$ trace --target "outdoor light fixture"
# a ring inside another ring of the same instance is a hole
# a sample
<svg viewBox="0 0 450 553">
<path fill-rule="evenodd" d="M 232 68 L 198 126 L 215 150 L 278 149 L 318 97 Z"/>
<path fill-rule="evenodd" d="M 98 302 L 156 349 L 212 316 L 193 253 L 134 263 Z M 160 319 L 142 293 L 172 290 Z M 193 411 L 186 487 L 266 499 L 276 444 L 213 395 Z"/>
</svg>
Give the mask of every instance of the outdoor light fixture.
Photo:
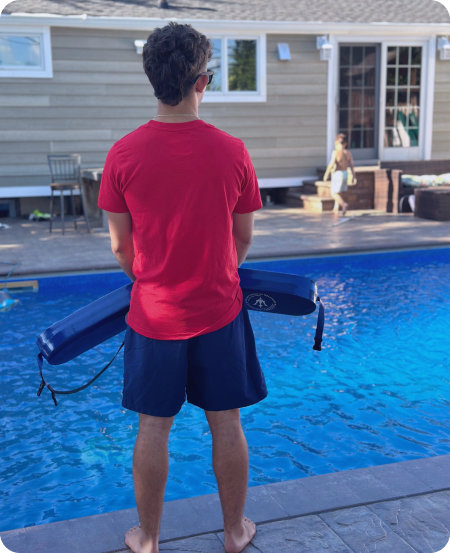
<svg viewBox="0 0 450 553">
<path fill-rule="evenodd" d="M 291 57 L 289 44 L 285 43 L 278 43 L 278 49 L 279 59 L 282 61 L 286 61 L 291 60 Z"/>
<path fill-rule="evenodd" d="M 450 42 L 448 38 L 449 37 L 441 37 L 439 38 L 438 39 L 438 48 L 440 52 L 440 59 L 443 60 L 449 60 L 450 62 Z"/>
<path fill-rule="evenodd" d="M 328 38 L 325 34 L 324 36 L 317 37 L 316 43 L 318 47 L 316 48 L 320 50 L 320 58 L 322 61 L 326 61 L 331 60 L 332 54 L 333 46 L 329 43 Z"/>
<path fill-rule="evenodd" d="M 142 55 L 143 53 L 143 47 L 145 46 L 146 42 L 145 40 L 135 40 L 134 44 L 135 44 L 137 54 Z"/>
</svg>

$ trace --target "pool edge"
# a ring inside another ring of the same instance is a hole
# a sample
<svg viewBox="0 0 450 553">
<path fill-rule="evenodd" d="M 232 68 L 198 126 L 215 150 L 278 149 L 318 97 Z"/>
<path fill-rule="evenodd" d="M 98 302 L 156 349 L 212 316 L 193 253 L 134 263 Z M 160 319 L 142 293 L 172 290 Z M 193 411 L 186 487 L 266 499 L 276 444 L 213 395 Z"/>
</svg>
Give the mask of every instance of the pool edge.
<svg viewBox="0 0 450 553">
<path fill-rule="evenodd" d="M 288 251 L 266 256 L 260 256 L 249 254 L 244 263 L 253 263 L 277 261 L 296 260 L 337 258 L 341 257 L 362 256 L 373 254 L 379 254 L 437 250 L 450 249 L 450 241 L 446 242 L 436 242 L 424 243 L 402 247 L 396 246 L 389 248 L 357 249 L 359 248 L 342 248 L 319 250 L 313 250 L 300 252 L 296 251 Z M 12 274 L 8 280 L 37 279 L 41 279 L 54 277 L 91 275 L 115 273 L 121 273 L 122 271 L 118 264 L 111 263 L 106 265 L 74 267 L 62 267 L 61 269 L 46 272 L 21 272 L 20 269 Z M 5 281 L 6 275 L 0 275 L 0 284 Z"/>
<path fill-rule="evenodd" d="M 258 525 L 383 502 L 397 500 L 450 490 L 450 454 L 326 474 L 249 488 L 245 514 L 254 520 Z M 101 553 L 109 553 L 127 550 L 124 541 L 124 532 L 138 523 L 137 509 L 129 509 L 2 532 L 0 536 L 6 547 L 13 547 L 16 553 L 32 553 L 44 550 L 49 553 L 88 551 L 93 538 L 102 539 Z M 222 517 L 217 493 L 202 496 L 166 502 L 161 527 L 161 543 L 165 543 L 222 531 Z"/>
</svg>

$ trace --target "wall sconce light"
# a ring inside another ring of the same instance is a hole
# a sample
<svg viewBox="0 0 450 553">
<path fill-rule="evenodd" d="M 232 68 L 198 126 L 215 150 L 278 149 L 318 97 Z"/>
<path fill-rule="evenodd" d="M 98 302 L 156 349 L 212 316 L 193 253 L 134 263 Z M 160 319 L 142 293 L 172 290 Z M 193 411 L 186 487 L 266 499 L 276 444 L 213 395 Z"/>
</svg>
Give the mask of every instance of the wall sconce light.
<svg viewBox="0 0 450 553">
<path fill-rule="evenodd" d="M 438 40 L 438 48 L 440 52 L 440 59 L 443 60 L 450 60 L 450 42 L 448 38 L 449 37 L 439 37 Z"/>
<path fill-rule="evenodd" d="M 326 61 L 331 60 L 332 56 L 332 54 L 333 46 L 329 43 L 328 38 L 325 34 L 324 36 L 317 37 L 316 43 L 317 47 L 320 51 L 320 58 L 322 61 Z"/>
<path fill-rule="evenodd" d="M 278 49 L 279 59 L 282 61 L 286 61 L 291 60 L 291 57 L 289 44 L 285 43 L 278 43 Z"/>
<path fill-rule="evenodd" d="M 143 47 L 145 46 L 146 42 L 147 41 L 141 40 L 135 40 L 134 44 L 135 44 L 137 54 L 142 55 L 143 53 Z"/>
</svg>

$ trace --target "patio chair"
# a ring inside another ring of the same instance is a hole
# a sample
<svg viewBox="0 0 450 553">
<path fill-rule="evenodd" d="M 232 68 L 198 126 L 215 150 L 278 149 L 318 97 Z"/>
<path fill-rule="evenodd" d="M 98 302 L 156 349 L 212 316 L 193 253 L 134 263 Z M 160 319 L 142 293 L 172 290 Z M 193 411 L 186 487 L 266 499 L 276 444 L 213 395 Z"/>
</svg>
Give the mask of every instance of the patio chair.
<svg viewBox="0 0 450 553">
<path fill-rule="evenodd" d="M 84 196 L 80 170 L 81 162 L 81 156 L 78 154 L 66 154 L 62 155 L 47 155 L 52 181 L 50 185 L 51 189 L 50 212 L 49 232 L 52 232 L 54 197 L 55 191 L 60 193 L 61 216 L 62 224 L 62 232 L 64 236 L 65 230 L 64 205 L 64 191 L 70 191 L 71 199 L 71 208 L 75 230 L 77 230 L 77 220 L 75 216 L 75 211 L 73 193 L 74 190 L 80 190 L 82 212 L 89 234 L 90 232 L 90 227 L 87 215 Z"/>
</svg>

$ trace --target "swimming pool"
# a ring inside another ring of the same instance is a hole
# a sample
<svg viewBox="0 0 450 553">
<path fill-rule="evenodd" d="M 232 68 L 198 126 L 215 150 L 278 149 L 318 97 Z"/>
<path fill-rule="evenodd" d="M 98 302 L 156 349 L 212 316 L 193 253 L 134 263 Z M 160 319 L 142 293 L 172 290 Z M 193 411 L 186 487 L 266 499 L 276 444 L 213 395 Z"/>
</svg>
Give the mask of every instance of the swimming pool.
<svg viewBox="0 0 450 553">
<path fill-rule="evenodd" d="M 249 267 L 302 274 L 316 280 L 327 308 L 324 348 L 320 353 L 312 351 L 316 315 L 300 318 L 250 312 L 261 362 L 270 391 L 266 401 L 241 411 L 250 451 L 250 486 L 450 452 L 450 377 L 448 371 L 448 331 L 450 324 L 450 249 L 434 250 L 245 264 Z M 0 313 L 0 380 L 1 384 L 0 471 L 0 531 L 100 513 L 135 506 L 132 482 L 132 450 L 137 429 L 137 415 L 121 409 L 122 356 L 90 389 L 74 396 L 62 397 L 55 408 L 46 389 L 39 400 L 36 396 L 39 379 L 35 358 L 35 336 L 55 321 L 127 281 L 120 273 L 42 278 L 39 293 L 17 294 L 20 304 L 8 313 Z M 211 436 L 202 411 L 186 404 L 176 418 L 170 440 L 170 472 L 165 499 L 169 500 L 216 492 L 210 449 Z M 121 341 L 119 336 L 63 367 L 45 368 L 55 389 L 73 388 L 86 382 L 111 358 Z"/>
</svg>

